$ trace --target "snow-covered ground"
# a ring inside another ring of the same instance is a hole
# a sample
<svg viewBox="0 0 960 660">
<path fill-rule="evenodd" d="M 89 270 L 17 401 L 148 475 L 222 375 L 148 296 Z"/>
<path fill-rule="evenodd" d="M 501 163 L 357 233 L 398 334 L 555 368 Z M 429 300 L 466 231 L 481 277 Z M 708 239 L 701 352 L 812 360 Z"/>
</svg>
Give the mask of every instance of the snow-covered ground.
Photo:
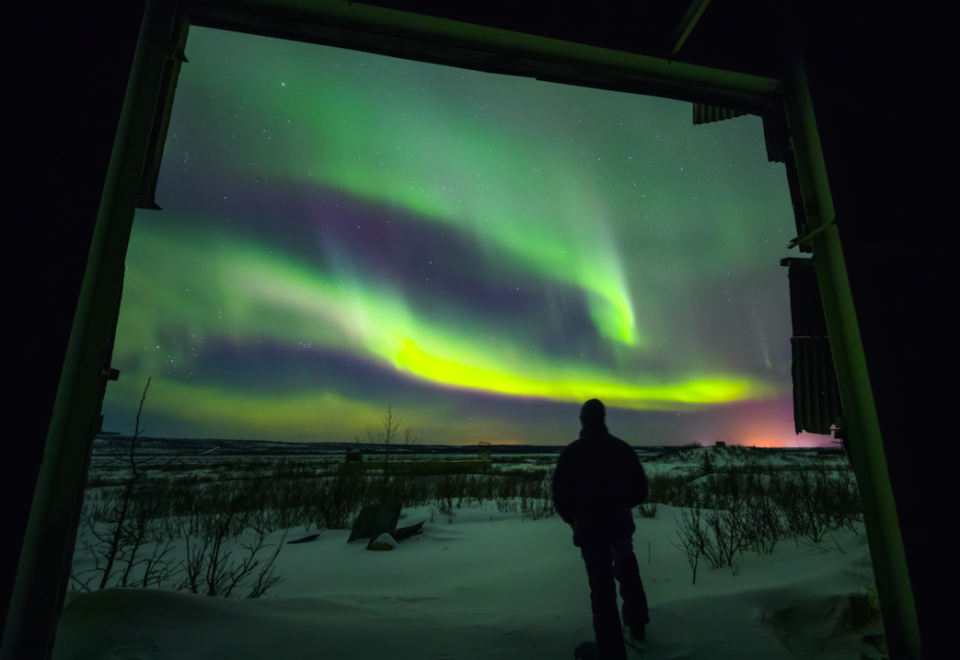
<svg viewBox="0 0 960 660">
<path fill-rule="evenodd" d="M 423 532 L 388 552 L 366 550 L 366 540 L 347 544 L 348 530 L 324 530 L 314 542 L 284 545 L 277 559 L 277 571 L 285 579 L 260 600 L 225 599 L 152 589 L 108 589 L 85 594 L 69 593 L 59 626 L 54 655 L 55 660 L 343 659 L 438 660 L 495 658 L 510 659 L 572 658 L 575 646 L 593 638 L 589 586 L 579 550 L 573 546 L 571 530 L 556 516 L 535 521 L 518 513 L 502 513 L 491 503 L 457 510 L 452 518 L 436 514 L 428 507 L 404 509 L 401 525 L 425 521 Z M 695 586 L 685 554 L 674 546 L 679 509 L 661 504 L 654 519 L 637 518 L 634 544 L 650 606 L 645 659 L 877 659 L 884 657 L 873 640 L 884 631 L 870 606 L 873 575 L 863 526 L 831 532 L 819 547 L 781 540 L 771 556 L 747 552 L 736 569 L 711 569 L 701 561 Z M 287 542 L 317 531 L 298 527 L 288 532 Z M 648 474 L 659 467 L 654 463 L 645 465 Z"/>
<path fill-rule="evenodd" d="M 848 458 L 837 448 L 801 449 L 770 449 L 735 446 L 721 448 L 709 447 L 685 447 L 678 450 L 666 452 L 651 459 L 642 459 L 647 473 L 662 471 L 687 471 L 699 468 L 706 458 L 716 469 L 731 468 L 784 469 L 795 469 L 813 464 L 816 460 L 822 460 L 827 465 L 835 468 L 848 466 Z"/>
</svg>

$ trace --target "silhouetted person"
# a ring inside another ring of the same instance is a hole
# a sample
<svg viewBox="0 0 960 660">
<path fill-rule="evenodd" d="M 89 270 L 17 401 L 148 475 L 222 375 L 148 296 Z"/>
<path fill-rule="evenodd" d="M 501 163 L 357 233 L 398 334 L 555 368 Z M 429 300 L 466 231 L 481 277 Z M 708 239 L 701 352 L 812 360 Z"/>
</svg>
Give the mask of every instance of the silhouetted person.
<svg viewBox="0 0 960 660">
<path fill-rule="evenodd" d="M 648 493 L 646 477 L 635 451 L 625 442 L 609 434 L 605 422 L 605 408 L 599 400 L 593 398 L 584 404 L 580 413 L 582 428 L 579 439 L 568 445 L 561 453 L 553 479 L 553 495 L 555 507 L 561 518 L 573 527 L 573 544 L 580 548 L 589 579 L 595 636 L 599 660 L 622 660 L 626 659 L 625 634 L 618 611 L 615 579 L 620 585 L 623 621 L 633 639 L 645 640 L 645 626 L 649 621 L 647 604 L 631 539 L 635 529 L 632 509 L 645 501 Z"/>
</svg>

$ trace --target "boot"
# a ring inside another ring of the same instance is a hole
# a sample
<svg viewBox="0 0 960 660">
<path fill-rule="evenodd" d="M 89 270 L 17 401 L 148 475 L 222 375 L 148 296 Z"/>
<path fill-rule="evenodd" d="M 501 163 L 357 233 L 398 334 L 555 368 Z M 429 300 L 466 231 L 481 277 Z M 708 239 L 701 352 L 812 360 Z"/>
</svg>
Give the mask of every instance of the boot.
<svg viewBox="0 0 960 660">
<path fill-rule="evenodd" d="M 625 644 L 641 650 L 645 641 L 645 624 L 639 624 L 635 626 L 624 626 L 623 632 Z"/>
</svg>

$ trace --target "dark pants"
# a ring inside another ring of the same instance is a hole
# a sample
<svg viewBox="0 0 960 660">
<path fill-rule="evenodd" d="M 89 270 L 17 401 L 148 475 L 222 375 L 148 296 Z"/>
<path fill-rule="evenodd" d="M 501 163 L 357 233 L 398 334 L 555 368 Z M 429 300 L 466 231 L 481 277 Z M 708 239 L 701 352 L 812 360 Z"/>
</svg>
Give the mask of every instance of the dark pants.
<svg viewBox="0 0 960 660">
<path fill-rule="evenodd" d="M 608 544 L 584 544 L 580 550 L 585 563 L 591 589 L 593 624 L 600 660 L 625 660 L 626 654 L 620 616 L 618 612 L 615 580 L 620 584 L 620 595 L 623 600 L 622 612 L 624 625 L 635 627 L 649 622 L 647 602 L 639 572 L 638 563 L 632 548 L 632 538 L 628 536 Z"/>
</svg>

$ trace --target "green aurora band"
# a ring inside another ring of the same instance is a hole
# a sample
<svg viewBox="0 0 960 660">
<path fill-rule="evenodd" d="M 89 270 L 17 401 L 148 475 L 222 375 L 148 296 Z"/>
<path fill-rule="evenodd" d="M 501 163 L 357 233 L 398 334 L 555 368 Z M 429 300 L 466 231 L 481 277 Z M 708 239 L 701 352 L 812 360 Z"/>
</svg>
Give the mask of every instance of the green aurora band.
<svg viewBox="0 0 960 660">
<path fill-rule="evenodd" d="M 189 328 L 192 338 L 231 333 L 234 326 L 242 327 L 246 335 L 267 336 L 295 344 L 305 338 L 299 328 L 311 328 L 310 342 L 351 352 L 381 362 L 409 375 L 434 383 L 511 395 L 545 397 L 574 403 L 596 395 L 612 406 L 639 409 L 683 410 L 692 405 L 721 403 L 776 394 L 774 386 L 728 375 L 706 374 L 691 376 L 679 382 L 642 385 L 591 365 L 551 362 L 506 338 L 497 341 L 495 353 L 488 350 L 482 341 L 497 329 L 473 326 L 470 333 L 454 332 L 415 315 L 398 292 L 374 285 L 346 287 L 334 278 L 326 278 L 312 267 L 264 253 L 257 245 L 233 245 L 228 252 L 218 252 L 214 240 L 198 240 L 186 247 L 147 231 L 137 239 L 129 259 L 141 262 L 158 262 L 164 254 L 177 254 L 177 267 L 165 273 L 164 281 L 172 288 L 158 289 L 150 276 L 127 284 L 131 297 L 148 302 L 142 312 L 132 312 L 121 337 L 149 338 L 148 345 L 162 342 L 155 332 L 165 321 L 154 312 L 179 307 L 184 318 L 196 321 Z M 188 286 L 207 270 L 209 287 Z M 133 351 L 137 348 L 118 343 L 119 352 Z M 217 319 L 204 316 L 213 308 L 219 309 Z M 169 299 L 171 290 L 188 294 Z M 182 354 L 169 359 L 183 361 L 189 357 Z M 221 323 L 224 316 L 233 321 Z"/>
<path fill-rule="evenodd" d="M 574 404 L 596 396 L 612 408 L 640 411 L 695 411 L 733 402 L 773 400 L 789 392 L 789 366 L 781 346 L 772 360 L 765 337 L 779 335 L 789 357 L 789 313 L 785 277 L 773 287 L 761 284 L 748 324 L 753 345 L 727 356 L 697 338 L 706 328 L 691 327 L 671 309 L 701 309 L 690 290 L 706 283 L 719 291 L 718 274 L 746 281 L 757 272 L 773 273 L 793 218 L 782 170 L 766 161 L 757 117 L 708 128 L 722 159 L 698 153 L 686 104 L 472 72 L 302 44 L 192 27 L 189 62 L 182 70 L 158 193 L 163 212 L 138 212 L 131 243 L 113 360 L 125 376 L 110 388 L 106 411 L 128 411 L 150 373 L 158 375 L 147 408 L 199 433 L 285 439 L 306 439 L 322 423 L 336 436 L 375 424 L 387 405 L 311 385 L 282 392 L 194 373 L 208 342 L 228 342 L 241 353 L 264 344 L 335 352 L 437 390 Z M 470 260 L 443 274 L 446 280 L 477 276 L 494 289 L 518 291 L 530 284 L 579 294 L 594 331 L 561 351 L 543 351 L 531 338 L 563 333 L 563 319 L 545 303 L 505 321 L 482 303 L 438 297 L 429 310 L 411 300 L 413 277 L 383 277 L 349 239 L 322 227 L 347 217 L 330 192 L 417 222 L 408 230 L 467 241 L 476 247 Z M 316 228 L 317 248 L 289 249 L 290 217 L 277 190 L 314 191 L 296 222 Z M 430 414 L 456 415 L 456 406 L 444 398 L 411 415 L 428 428 Z M 774 288 L 779 296 L 773 328 L 761 319 Z M 486 420 L 486 432 L 504 437 L 506 421 Z M 584 359 L 583 343 L 603 359 Z"/>
</svg>

